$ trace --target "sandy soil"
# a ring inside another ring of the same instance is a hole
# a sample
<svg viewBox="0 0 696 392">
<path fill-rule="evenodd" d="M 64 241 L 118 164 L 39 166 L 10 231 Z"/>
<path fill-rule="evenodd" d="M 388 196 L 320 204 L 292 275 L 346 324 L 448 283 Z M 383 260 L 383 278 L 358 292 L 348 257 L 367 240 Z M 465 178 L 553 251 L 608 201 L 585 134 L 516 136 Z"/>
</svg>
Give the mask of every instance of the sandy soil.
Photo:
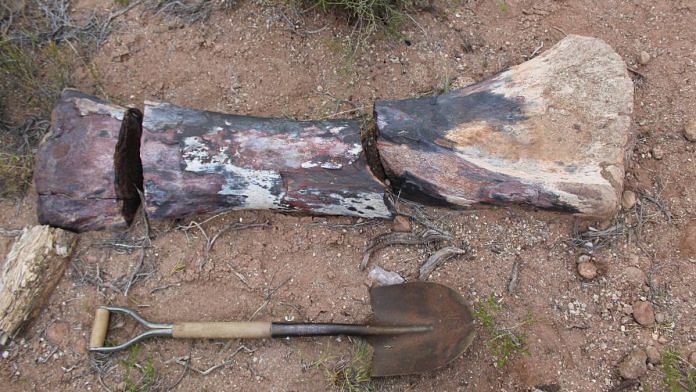
<svg viewBox="0 0 696 392">
<path fill-rule="evenodd" d="M 411 97 L 434 91 L 449 81 L 460 86 L 496 73 L 552 46 L 567 33 L 599 37 L 613 46 L 635 72 L 635 148 L 630 154 L 626 188 L 638 192 L 638 204 L 609 222 L 580 222 L 570 216 L 516 208 L 495 208 L 467 211 L 428 209 L 428 215 L 458 243 L 468 245 L 468 254 L 447 262 L 430 279 L 457 289 L 474 307 L 494 295 L 503 308 L 495 317 L 496 326 L 526 337 L 527 354 L 517 352 L 504 367 L 495 367 L 489 344 L 490 335 L 480 326 L 471 350 L 444 369 L 418 376 L 373 380 L 375 390 L 452 391 L 523 391 L 539 385 L 556 384 L 564 391 L 610 391 L 621 383 L 616 366 L 632 348 L 675 348 L 685 356 L 696 350 L 696 253 L 692 242 L 696 216 L 696 147 L 681 135 L 688 120 L 696 120 L 696 51 L 695 4 L 690 1 L 493 1 L 435 2 L 435 11 L 413 13 L 403 28 L 403 38 L 377 39 L 355 56 L 342 41 L 352 29 L 331 16 L 309 12 L 302 16 L 282 7 L 265 7 L 243 0 L 230 13 L 216 12 L 207 23 L 190 25 L 136 8 L 123 17 L 94 60 L 99 77 L 97 85 L 87 69 L 80 70 L 78 87 L 123 104 L 141 105 L 143 100 L 155 98 L 183 106 L 248 115 L 287 116 L 301 119 L 351 115 L 354 107 L 369 111 L 374 99 Z M 217 390 L 319 391 L 333 388 L 320 361 L 332 363 L 349 356 L 354 347 L 345 337 L 237 342 L 152 340 L 143 343 L 135 359 L 129 351 L 97 362 L 84 351 L 95 307 L 101 304 L 128 305 L 154 321 L 251 319 L 355 322 L 369 315 L 367 271 L 357 269 L 368 240 L 392 228 L 391 222 L 360 222 L 346 218 L 310 218 L 263 212 L 232 212 L 215 217 L 194 217 L 206 234 L 188 220 L 154 223 L 152 247 L 147 248 L 141 275 L 126 296 L 113 288 L 137 265 L 141 250 L 114 245 L 136 243 L 145 233 L 140 222 L 127 233 L 91 233 L 82 235 L 77 253 L 43 313 L 17 340 L 4 348 L 0 376 L 9 390 L 123 390 L 140 381 L 148 362 L 155 368 L 154 389 Z M 371 263 L 416 280 L 419 265 L 438 247 L 391 247 L 376 254 Z M 23 200 L 0 201 L 0 227 L 11 229 L 35 223 L 35 200 L 31 194 Z M 614 238 L 605 237 L 591 249 L 568 245 L 576 228 L 606 228 L 615 225 L 626 230 Z M 640 299 L 651 302 L 662 321 L 651 328 L 637 325 L 626 306 Z M 582 253 L 591 253 L 600 267 L 600 276 L 590 281 L 577 276 L 576 261 Z M 264 226 L 228 232 L 219 237 L 205 262 L 206 236 L 212 236 L 230 222 L 268 223 Z M 627 390 L 665 390 L 659 365 L 650 367 L 639 383 Z M 121 339 L 134 332 L 132 323 L 118 323 L 112 334 Z M 520 266 L 517 283 L 511 293 L 507 288 L 514 263 Z M 0 236 L 0 255 L 9 249 L 12 239 Z M 95 5 L 84 0 L 76 4 L 78 14 Z M 630 267 L 638 267 L 648 279 L 636 279 Z M 205 376 L 195 372 L 225 363 Z M 651 56 L 644 65 L 638 61 L 642 50 Z"/>
</svg>

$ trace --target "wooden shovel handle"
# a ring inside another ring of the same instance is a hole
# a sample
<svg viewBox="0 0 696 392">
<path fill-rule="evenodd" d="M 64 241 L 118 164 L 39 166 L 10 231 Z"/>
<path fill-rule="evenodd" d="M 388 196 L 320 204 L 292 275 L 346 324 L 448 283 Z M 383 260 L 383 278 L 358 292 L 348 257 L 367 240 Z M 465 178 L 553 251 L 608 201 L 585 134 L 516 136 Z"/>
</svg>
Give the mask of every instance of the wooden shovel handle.
<svg viewBox="0 0 696 392">
<path fill-rule="evenodd" d="M 90 348 L 103 347 L 104 345 L 109 323 L 110 313 L 107 309 L 101 308 L 97 308 L 91 332 L 89 347 L 90 345 Z"/>
<path fill-rule="evenodd" d="M 175 338 L 198 338 L 219 339 L 242 338 L 271 338 L 271 322 L 181 322 L 174 324 L 172 336 Z"/>
</svg>

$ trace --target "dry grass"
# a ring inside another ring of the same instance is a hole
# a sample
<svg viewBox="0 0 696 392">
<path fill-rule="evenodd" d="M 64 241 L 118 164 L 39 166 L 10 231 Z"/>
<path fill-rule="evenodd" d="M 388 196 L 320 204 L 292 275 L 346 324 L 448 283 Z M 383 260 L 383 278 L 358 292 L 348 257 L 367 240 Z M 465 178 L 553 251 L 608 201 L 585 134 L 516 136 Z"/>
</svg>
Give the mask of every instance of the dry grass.
<svg viewBox="0 0 696 392">
<path fill-rule="evenodd" d="M 73 85 L 71 77 L 76 67 L 87 63 L 109 33 L 113 21 L 120 13 L 101 15 L 94 14 L 77 22 L 69 14 L 69 0 L 31 0 L 24 2 L 1 2 L 0 7 L 0 197 L 21 193 L 29 182 L 32 174 L 34 148 L 48 128 L 48 118 L 58 96 L 64 88 Z"/>
</svg>

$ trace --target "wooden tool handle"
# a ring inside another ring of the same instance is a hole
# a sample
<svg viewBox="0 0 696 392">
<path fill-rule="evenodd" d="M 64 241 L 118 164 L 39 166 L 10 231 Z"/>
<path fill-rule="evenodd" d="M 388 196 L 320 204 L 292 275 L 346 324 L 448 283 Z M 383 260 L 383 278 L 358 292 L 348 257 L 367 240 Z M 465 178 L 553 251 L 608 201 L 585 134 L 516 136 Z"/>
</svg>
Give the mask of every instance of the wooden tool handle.
<svg viewBox="0 0 696 392">
<path fill-rule="evenodd" d="M 271 322 L 182 322 L 174 324 L 172 336 L 175 338 L 205 338 L 218 339 L 241 338 L 271 338 Z"/>
<path fill-rule="evenodd" d="M 97 308 L 91 332 L 89 347 L 92 348 L 103 347 L 105 342 L 106 335 L 108 331 L 109 319 L 110 314 L 109 310 L 102 308 Z"/>
</svg>

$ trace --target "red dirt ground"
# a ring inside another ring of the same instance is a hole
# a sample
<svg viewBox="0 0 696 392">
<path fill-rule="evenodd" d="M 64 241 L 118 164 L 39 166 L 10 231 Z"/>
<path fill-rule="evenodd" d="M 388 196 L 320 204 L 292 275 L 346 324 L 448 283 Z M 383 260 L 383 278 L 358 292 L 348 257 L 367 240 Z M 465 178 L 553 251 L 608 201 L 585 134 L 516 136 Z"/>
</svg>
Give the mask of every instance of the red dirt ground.
<svg viewBox="0 0 696 392">
<path fill-rule="evenodd" d="M 634 131 L 636 143 L 627 170 L 626 187 L 639 193 L 639 204 L 610 222 L 577 222 L 572 216 L 515 208 L 494 208 L 466 211 L 427 209 L 432 219 L 455 236 L 454 244 L 468 243 L 469 253 L 439 267 L 430 279 L 457 289 L 474 307 L 494 294 L 502 306 L 494 325 L 526 337 L 527 354 L 517 353 L 499 369 L 489 348 L 490 335 L 478 324 L 478 337 L 466 354 L 442 370 L 416 376 L 373 380 L 374 390 L 449 391 L 524 391 L 541 384 L 558 384 L 562 391 L 609 391 L 621 383 L 616 366 L 632 348 L 675 348 L 684 356 L 696 350 L 696 260 L 687 227 L 694 231 L 696 214 L 696 146 L 681 135 L 687 121 L 696 121 L 696 4 L 691 1 L 529 1 L 491 1 L 435 2 L 435 12 L 414 12 L 401 29 L 404 39 L 389 37 L 373 41 L 354 57 L 342 40 L 352 31 L 342 20 L 311 12 L 299 17 L 285 7 L 242 1 L 230 12 L 215 12 L 208 22 L 190 25 L 137 7 L 116 21 L 116 28 L 93 60 L 99 78 L 85 68 L 79 71 L 77 87 L 123 104 L 139 106 L 150 97 L 188 107 L 248 115 L 319 118 L 354 109 L 335 100 L 348 100 L 368 112 L 374 99 L 410 97 L 434 91 L 448 81 L 460 86 L 487 77 L 552 46 L 567 33 L 595 36 L 607 41 L 643 79 L 636 76 Z M 9 390 L 103 390 L 85 345 L 95 308 L 101 304 L 129 305 L 153 321 L 246 319 L 357 322 L 369 315 L 367 271 L 358 270 L 364 246 L 373 236 L 391 230 L 391 222 L 358 222 L 347 218 L 310 218 L 263 212 L 230 212 L 200 225 L 211 236 L 229 222 L 268 222 L 268 227 L 228 232 L 218 239 L 204 268 L 205 240 L 199 228 L 183 229 L 190 221 L 155 223 L 152 247 L 147 250 L 143 272 L 149 273 L 135 284 L 127 297 L 109 288 L 90 284 L 83 274 L 100 277 L 107 284 L 132 270 L 139 258 L 139 249 L 132 252 L 106 244 L 142 238 L 144 228 L 138 223 L 128 234 L 90 233 L 81 236 L 78 251 L 45 310 L 17 341 L 5 348 L 8 358 L 0 360 L 0 376 Z M 241 342 L 151 340 L 143 343 L 134 364 L 154 366 L 157 379 L 151 389 L 166 389 L 177 382 L 176 390 L 217 390 L 320 391 L 334 388 L 319 362 L 349 358 L 353 345 L 344 338 L 305 338 Z M 614 224 L 635 228 L 593 253 L 603 272 L 594 280 L 584 281 L 576 272 L 576 261 L 582 250 L 567 245 L 575 226 L 605 227 Z M 387 247 L 370 262 L 414 281 L 419 266 L 436 247 Z M 142 378 L 127 353 L 116 354 L 103 369 L 103 384 L 111 390 L 125 390 Z M 32 193 L 24 199 L 0 201 L 0 226 L 10 229 L 37 223 Z M 640 327 L 623 308 L 641 298 L 650 301 L 665 321 L 652 327 Z M 666 390 L 660 366 L 654 366 L 630 390 Z M 175 361 L 188 356 L 190 367 L 203 370 L 222 363 L 236 352 L 229 362 L 204 376 Z M 506 288 L 514 262 L 521 264 L 517 286 L 510 294 Z M 634 283 L 625 273 L 631 266 L 641 268 L 649 280 Z M 132 333 L 131 323 L 111 331 L 120 339 Z M 91 1 L 76 2 L 76 14 L 96 8 Z M 0 255 L 11 247 L 11 238 L 0 237 Z M 642 50 L 652 57 L 646 65 L 637 63 Z"/>
</svg>

